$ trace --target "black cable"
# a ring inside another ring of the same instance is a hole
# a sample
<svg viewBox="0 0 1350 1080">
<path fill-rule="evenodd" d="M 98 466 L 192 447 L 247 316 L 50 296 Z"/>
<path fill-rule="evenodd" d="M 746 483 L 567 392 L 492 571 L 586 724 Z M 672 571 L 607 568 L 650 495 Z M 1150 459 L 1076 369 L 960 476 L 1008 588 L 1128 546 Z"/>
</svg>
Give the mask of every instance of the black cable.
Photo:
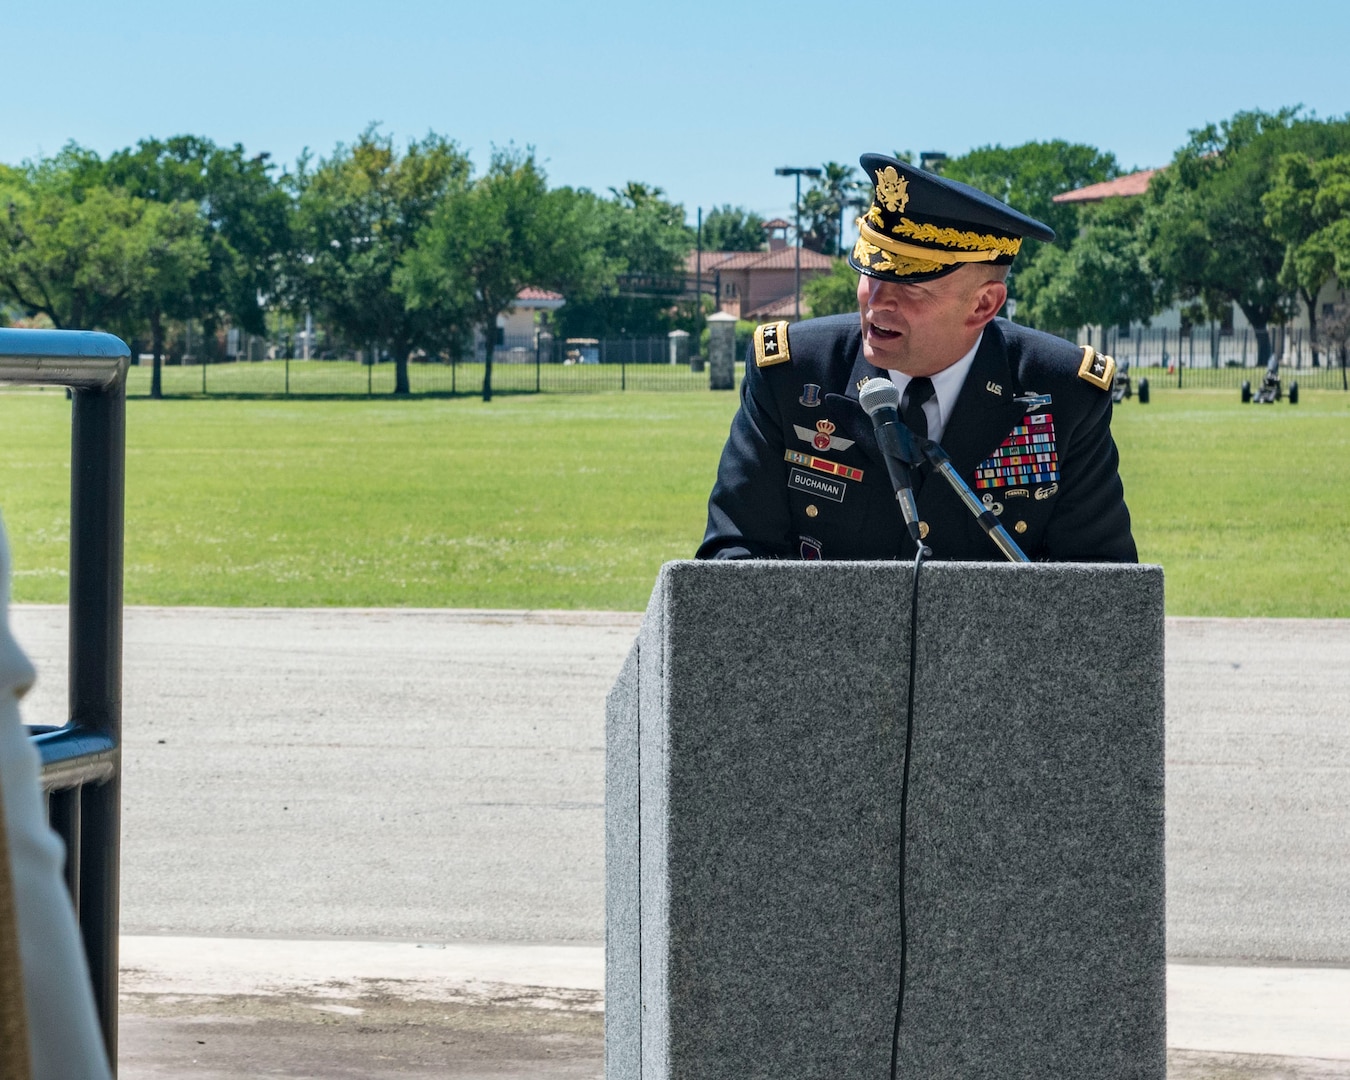
<svg viewBox="0 0 1350 1080">
<path fill-rule="evenodd" d="M 919 542 L 914 562 L 912 586 L 909 660 L 905 745 L 901 790 L 899 866 L 900 958 L 899 981 L 893 1030 L 890 1066 L 890 1080 L 897 1080 L 899 1041 L 904 1001 L 907 961 L 906 855 L 907 843 L 907 805 L 913 738 L 916 673 L 917 666 L 918 612 L 920 568 L 925 557 L 932 552 Z"/>
</svg>

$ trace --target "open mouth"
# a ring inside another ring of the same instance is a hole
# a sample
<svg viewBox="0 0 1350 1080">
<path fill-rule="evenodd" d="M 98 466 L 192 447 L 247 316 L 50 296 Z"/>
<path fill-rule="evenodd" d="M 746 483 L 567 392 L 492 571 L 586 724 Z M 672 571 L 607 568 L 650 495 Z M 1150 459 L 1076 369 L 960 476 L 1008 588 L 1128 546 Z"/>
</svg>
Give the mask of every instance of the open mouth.
<svg viewBox="0 0 1350 1080">
<path fill-rule="evenodd" d="M 902 336 L 900 331 L 888 329 L 875 323 L 870 323 L 870 329 L 871 335 L 880 340 L 893 340 Z"/>
</svg>

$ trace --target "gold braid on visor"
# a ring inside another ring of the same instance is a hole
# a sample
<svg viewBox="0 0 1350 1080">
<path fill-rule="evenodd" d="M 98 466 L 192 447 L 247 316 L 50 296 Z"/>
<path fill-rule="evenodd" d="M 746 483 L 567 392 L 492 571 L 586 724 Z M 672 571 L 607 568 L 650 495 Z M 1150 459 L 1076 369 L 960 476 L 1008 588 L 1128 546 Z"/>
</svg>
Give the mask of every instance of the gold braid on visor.
<svg viewBox="0 0 1350 1080">
<path fill-rule="evenodd" d="M 871 249 L 870 254 L 881 251 L 909 262 L 933 264 L 933 269 L 957 263 L 982 262 L 992 261 L 1003 255 L 1015 255 L 1020 248 L 1020 240 L 1006 240 L 994 237 L 983 237 L 973 233 L 961 233 L 956 230 L 943 230 L 954 234 L 952 239 L 957 242 L 977 239 L 998 244 L 993 248 L 984 250 L 960 251 L 920 246 L 893 239 L 871 227 L 863 216 L 857 219 L 860 235 L 855 254 L 862 261 L 857 251 Z"/>
</svg>

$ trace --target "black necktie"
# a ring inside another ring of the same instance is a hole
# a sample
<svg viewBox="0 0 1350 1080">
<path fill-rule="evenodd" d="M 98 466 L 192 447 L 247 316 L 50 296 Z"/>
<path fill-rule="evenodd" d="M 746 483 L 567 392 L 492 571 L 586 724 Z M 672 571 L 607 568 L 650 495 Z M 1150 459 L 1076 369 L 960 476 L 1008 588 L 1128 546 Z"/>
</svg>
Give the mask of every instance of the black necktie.
<svg viewBox="0 0 1350 1080">
<path fill-rule="evenodd" d="M 918 377 L 910 380 L 905 390 L 900 407 L 901 420 L 916 434 L 926 438 L 928 434 L 928 421 L 922 405 L 934 396 L 934 386 L 928 377 Z"/>
<path fill-rule="evenodd" d="M 935 390 L 929 377 L 917 377 L 910 380 L 903 395 L 900 407 L 900 416 L 903 423 L 919 437 L 926 438 L 928 434 L 928 423 L 923 404 L 934 396 Z M 912 475 L 912 484 L 916 494 L 922 488 L 926 471 L 926 464 L 913 466 Z"/>
</svg>

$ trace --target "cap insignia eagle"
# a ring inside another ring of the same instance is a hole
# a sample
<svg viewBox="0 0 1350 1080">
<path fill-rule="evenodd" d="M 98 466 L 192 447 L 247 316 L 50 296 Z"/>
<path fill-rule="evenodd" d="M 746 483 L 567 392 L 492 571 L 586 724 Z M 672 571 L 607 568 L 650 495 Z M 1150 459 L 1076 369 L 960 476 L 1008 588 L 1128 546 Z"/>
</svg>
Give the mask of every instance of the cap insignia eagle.
<svg viewBox="0 0 1350 1080">
<path fill-rule="evenodd" d="M 892 165 L 877 171 L 875 188 L 878 199 L 885 205 L 888 211 L 903 213 L 909 200 L 907 179 L 901 176 Z"/>
</svg>

